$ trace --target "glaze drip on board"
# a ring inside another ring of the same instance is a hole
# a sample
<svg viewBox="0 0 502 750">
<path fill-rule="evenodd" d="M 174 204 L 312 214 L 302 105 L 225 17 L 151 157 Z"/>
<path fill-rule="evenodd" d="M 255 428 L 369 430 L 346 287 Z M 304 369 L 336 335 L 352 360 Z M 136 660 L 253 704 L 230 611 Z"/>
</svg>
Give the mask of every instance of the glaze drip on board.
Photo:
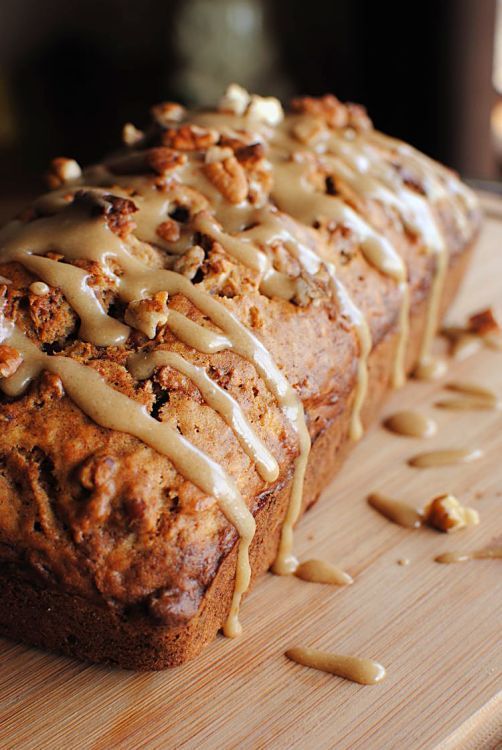
<svg viewBox="0 0 502 750">
<path fill-rule="evenodd" d="M 461 562 L 465 562 L 473 560 L 502 559 L 502 546 L 496 547 L 488 547 L 484 549 L 468 552 L 454 551 L 443 553 L 435 557 L 436 562 L 444 564 L 452 564 Z"/>
<path fill-rule="evenodd" d="M 406 410 L 391 415 L 385 419 L 384 424 L 387 429 L 397 434 L 410 437 L 428 438 L 434 435 L 437 430 L 437 425 L 434 420 L 425 416 L 419 412 Z"/>
<path fill-rule="evenodd" d="M 336 654 L 310 648 L 296 647 L 287 650 L 286 655 L 289 659 L 299 664 L 335 675 L 354 682 L 365 685 L 373 685 L 382 681 L 386 675 L 386 669 L 378 662 L 353 656 Z"/>
<path fill-rule="evenodd" d="M 368 503 L 383 516 L 395 523 L 406 528 L 418 528 L 422 525 L 423 517 L 423 513 L 419 510 L 402 501 L 380 493 L 372 493 L 368 498 Z"/>
<path fill-rule="evenodd" d="M 419 454 L 409 459 L 409 464 L 414 467 L 421 468 L 428 468 L 469 463 L 482 457 L 483 453 L 480 449 L 446 449 L 427 452 Z"/>
<path fill-rule="evenodd" d="M 501 408 L 495 392 L 489 388 L 474 382 L 453 381 L 445 385 L 447 390 L 452 391 L 458 395 L 455 397 L 439 400 L 435 405 L 441 408 L 455 410 L 489 410 Z"/>
<path fill-rule="evenodd" d="M 299 564 L 295 571 L 296 576 L 304 581 L 343 586 L 353 584 L 353 578 L 347 573 L 339 567 L 323 560 L 311 559 Z"/>
</svg>

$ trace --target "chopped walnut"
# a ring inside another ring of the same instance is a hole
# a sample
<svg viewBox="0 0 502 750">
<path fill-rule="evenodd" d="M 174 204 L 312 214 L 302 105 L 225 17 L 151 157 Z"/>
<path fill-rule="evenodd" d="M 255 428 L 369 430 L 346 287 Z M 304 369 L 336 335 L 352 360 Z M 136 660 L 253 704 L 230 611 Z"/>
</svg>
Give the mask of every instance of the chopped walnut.
<svg viewBox="0 0 502 750">
<path fill-rule="evenodd" d="M 239 131 L 238 138 L 236 131 L 230 131 L 226 132 L 222 128 L 221 136 L 218 145 L 221 146 L 229 146 L 234 152 L 241 148 L 251 145 L 256 142 L 256 134 L 250 133 L 246 131 Z"/>
<path fill-rule="evenodd" d="M 206 281 L 211 289 L 221 290 L 228 280 L 234 268 L 221 244 L 213 240 L 209 253 L 204 261 L 203 268 Z"/>
<path fill-rule="evenodd" d="M 152 148 L 145 152 L 145 158 L 148 167 L 161 176 L 184 165 L 186 162 L 186 156 L 171 148 L 165 147 L 155 147 L 157 148 Z"/>
<path fill-rule="evenodd" d="M 304 117 L 297 121 L 293 127 L 293 134 L 302 144 L 309 144 L 317 142 L 321 137 L 327 131 L 324 124 L 320 119 L 312 117 Z"/>
<path fill-rule="evenodd" d="M 234 156 L 220 161 L 211 163 L 204 166 L 205 173 L 208 178 L 219 191 L 231 204 L 237 204 L 245 200 L 248 192 L 248 184 L 245 172 L 243 168 Z"/>
<path fill-rule="evenodd" d="M 150 339 L 155 338 L 156 334 L 157 326 L 166 324 L 168 317 L 168 309 L 167 305 L 168 295 L 166 291 L 156 293 L 153 297 L 130 302 L 125 313 L 125 322 L 143 333 Z"/>
<path fill-rule="evenodd" d="M 246 112 L 248 118 L 274 126 L 280 123 L 284 117 L 283 109 L 279 100 L 274 97 L 264 97 L 253 95 Z"/>
<path fill-rule="evenodd" d="M 208 164 L 216 162 L 222 161 L 233 156 L 233 150 L 229 147 L 211 146 L 207 151 L 205 155 L 205 163 Z"/>
<path fill-rule="evenodd" d="M 314 300 L 319 299 L 322 295 L 322 293 L 318 286 L 315 284 L 314 280 L 307 276 L 300 276 L 295 281 L 295 285 L 296 291 L 291 301 L 301 307 L 306 307 Z"/>
<path fill-rule="evenodd" d="M 135 222 L 132 219 L 132 214 L 138 210 L 135 203 L 129 199 L 111 195 L 107 197 L 107 205 L 105 211 L 106 222 L 111 231 L 123 239 L 126 239 L 136 226 Z"/>
<path fill-rule="evenodd" d="M 284 116 L 283 110 L 279 100 L 273 97 L 263 97 L 256 95 L 251 95 L 243 88 L 236 84 L 231 84 L 227 89 L 218 106 L 219 111 L 232 113 L 238 116 L 246 116 L 250 119 L 265 123 L 274 126 L 281 122 Z"/>
<path fill-rule="evenodd" d="M 462 506 L 455 496 L 448 494 L 444 494 L 433 499 L 424 509 L 424 519 L 426 523 L 442 531 L 449 533 L 465 528 L 465 527 L 479 524 L 479 515 L 477 511 L 471 508 Z"/>
<path fill-rule="evenodd" d="M 205 254 L 203 248 L 198 245 L 194 245 L 189 249 L 175 261 L 173 268 L 174 271 L 183 275 L 190 280 L 194 278 L 197 272 L 201 267 L 205 258 Z"/>
<path fill-rule="evenodd" d="M 274 241 L 270 246 L 269 251 L 273 261 L 273 265 L 276 270 L 288 276 L 293 279 L 299 276 L 301 271 L 301 265 L 300 263 L 281 241 Z"/>
<path fill-rule="evenodd" d="M 23 361 L 23 357 L 21 353 L 14 348 L 4 344 L 0 345 L 0 377 L 5 378 L 12 376 L 19 368 Z"/>
<path fill-rule="evenodd" d="M 139 143 L 144 137 L 144 133 L 133 125 L 132 123 L 127 123 L 123 126 L 122 133 L 122 141 L 125 145 L 129 146 L 133 146 Z"/>
<path fill-rule="evenodd" d="M 178 128 L 170 128 L 163 133 L 162 138 L 163 145 L 184 151 L 206 150 L 217 143 L 219 139 L 219 135 L 216 130 L 188 124 L 183 125 Z"/>
<path fill-rule="evenodd" d="M 241 116 L 245 113 L 250 101 L 250 95 L 244 88 L 237 84 L 233 83 L 228 86 L 228 87 L 224 95 L 220 100 L 218 107 L 219 111 L 224 112 L 229 112 L 236 115 Z"/>
<path fill-rule="evenodd" d="M 74 182 L 82 176 L 82 172 L 80 166 L 75 160 L 64 157 L 59 157 L 52 160 L 46 177 L 48 185 L 51 189 L 56 189 L 68 183 Z"/>
<path fill-rule="evenodd" d="M 262 316 L 259 309 L 255 306 L 251 306 L 249 310 L 250 325 L 254 329 L 258 329 L 264 326 L 264 322 Z"/>
<path fill-rule="evenodd" d="M 244 169 L 248 180 L 248 199 L 251 204 L 256 205 L 264 205 L 272 189 L 273 184 L 273 180 L 271 164 L 265 157 L 265 149 L 262 143 L 255 142 L 247 145 L 239 144 L 235 151 L 235 156 Z"/>
<path fill-rule="evenodd" d="M 483 336 L 489 333 L 500 331 L 500 325 L 492 309 L 491 308 L 487 308 L 469 317 L 468 328 L 468 332 Z"/>
<path fill-rule="evenodd" d="M 179 223 L 172 219 L 168 219 L 157 226 L 156 233 L 159 237 L 167 242 L 177 242 L 180 237 L 180 228 Z"/>
<path fill-rule="evenodd" d="M 291 103 L 293 111 L 312 115 L 325 121 L 330 127 L 337 128 L 345 128 L 349 123 L 349 116 L 347 108 L 334 96 L 329 94 L 319 98 L 309 97 L 305 97 L 293 99 Z"/>
<path fill-rule="evenodd" d="M 40 389 L 43 395 L 58 399 L 63 397 L 64 393 L 64 387 L 61 378 L 56 374 L 48 371 L 44 371 L 41 378 Z"/>
<path fill-rule="evenodd" d="M 247 169 L 255 166 L 263 161 L 265 154 L 265 149 L 262 143 L 253 143 L 248 145 L 240 146 L 235 150 L 235 155 L 239 162 Z"/>
<path fill-rule="evenodd" d="M 173 102 L 162 102 L 152 107 L 150 111 L 155 122 L 162 127 L 168 127 L 174 122 L 180 122 L 184 117 L 186 110 L 181 104 Z"/>
<path fill-rule="evenodd" d="M 105 216 L 106 222 L 110 230 L 124 239 L 135 228 L 135 224 L 131 217 L 138 209 L 135 203 L 130 199 L 108 193 L 104 194 L 92 189 L 83 189 L 77 191 L 74 196 L 74 205 L 88 209 L 91 215 L 101 215 Z M 65 257 L 61 255 L 60 258 Z"/>
<path fill-rule="evenodd" d="M 371 130 L 373 126 L 371 119 L 370 119 L 364 106 L 353 103 L 347 103 L 346 107 L 348 112 L 348 124 L 357 131 L 362 132 Z"/>
<path fill-rule="evenodd" d="M 188 222 L 190 217 L 202 210 L 208 209 L 210 205 L 208 199 L 199 191 L 186 185 L 181 185 L 175 184 L 171 187 L 169 195 L 170 199 L 169 216 L 181 222 Z M 178 216 L 181 210 L 181 217 Z"/>
<path fill-rule="evenodd" d="M 84 488 L 90 491 L 97 489 L 108 483 L 115 473 L 117 468 L 115 460 L 111 456 L 104 454 L 94 454 L 90 456 L 80 465 L 77 476 L 79 481 Z"/>
</svg>

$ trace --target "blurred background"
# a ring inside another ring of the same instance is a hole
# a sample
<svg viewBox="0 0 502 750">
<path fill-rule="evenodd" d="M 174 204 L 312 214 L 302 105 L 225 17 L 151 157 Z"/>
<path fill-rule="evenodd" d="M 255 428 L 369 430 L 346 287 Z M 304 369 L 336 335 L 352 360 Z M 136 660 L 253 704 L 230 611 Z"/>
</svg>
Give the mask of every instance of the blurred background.
<svg viewBox="0 0 502 750">
<path fill-rule="evenodd" d="M 502 3 L 495 0 L 421 0 L 413 3 L 364 0 L 65 0 L 0 0 L 0 199 L 15 203 L 42 189 L 41 175 L 54 155 L 73 156 L 84 164 L 95 160 L 118 143 L 122 124 L 129 120 L 140 126 L 146 122 L 149 105 L 170 98 L 195 106 L 217 101 L 229 81 L 236 81 L 255 92 L 287 98 L 293 94 L 334 92 L 341 99 L 365 103 L 376 127 L 404 139 L 459 170 L 465 177 L 497 181 L 502 171 Z"/>
</svg>

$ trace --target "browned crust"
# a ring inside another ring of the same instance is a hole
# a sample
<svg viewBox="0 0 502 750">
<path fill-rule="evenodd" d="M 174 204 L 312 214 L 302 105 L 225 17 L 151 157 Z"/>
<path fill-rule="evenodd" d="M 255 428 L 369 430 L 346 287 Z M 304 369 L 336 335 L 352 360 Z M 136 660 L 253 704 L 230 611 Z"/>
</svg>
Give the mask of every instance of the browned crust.
<svg viewBox="0 0 502 750">
<path fill-rule="evenodd" d="M 236 561 L 236 545 L 233 550 L 226 556 L 209 588 L 197 613 L 186 626 L 176 630 L 152 623 L 140 613 L 129 617 L 97 605 L 83 598 L 43 587 L 30 580 L 23 580 L 7 566 L 0 570 L 0 587 L 2 594 L 2 606 L 0 610 L 0 632 L 7 636 L 82 659 L 116 664 L 125 668 L 144 670 L 156 670 L 180 664 L 196 655 L 213 639 L 224 621 L 231 600 Z M 315 440 L 310 457 L 305 485 L 304 509 L 313 504 L 339 468 L 351 447 L 347 437 L 352 393 L 341 412 Z M 257 529 L 250 555 L 254 580 L 269 568 L 276 551 L 281 524 L 289 498 L 289 482 L 267 494 L 256 514 Z M 369 359 L 370 384 L 362 419 L 367 426 L 375 418 L 389 389 L 392 358 L 397 339 L 396 332 L 389 332 L 375 347 Z M 472 242 L 463 252 L 453 257 L 442 297 L 442 314 L 448 308 L 460 284 L 473 247 Z M 421 300 L 412 311 L 410 341 L 407 356 L 407 371 L 411 370 L 416 360 L 426 312 L 426 300 Z M 245 605 L 243 617 L 245 627 Z"/>
</svg>

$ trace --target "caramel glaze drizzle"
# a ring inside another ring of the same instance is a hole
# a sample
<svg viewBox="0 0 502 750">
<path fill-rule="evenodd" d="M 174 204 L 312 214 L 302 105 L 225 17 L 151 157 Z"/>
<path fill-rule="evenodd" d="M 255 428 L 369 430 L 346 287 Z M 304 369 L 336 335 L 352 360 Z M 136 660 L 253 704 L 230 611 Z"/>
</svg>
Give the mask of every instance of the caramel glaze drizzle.
<svg viewBox="0 0 502 750">
<path fill-rule="evenodd" d="M 254 462 L 259 473 L 266 482 L 274 482 L 279 474 L 279 467 L 275 459 L 254 431 L 238 403 L 223 389 L 211 379 L 204 368 L 194 365 L 175 352 L 159 350 L 150 353 L 140 352 L 132 356 L 128 362 L 128 369 L 136 379 L 141 380 L 150 377 L 158 366 L 168 365 L 192 380 L 209 406 L 217 412 L 234 431 L 243 449 Z M 236 526 L 240 535 L 240 541 L 238 554 L 237 573 L 230 613 L 224 631 L 226 635 L 234 636 L 241 632 L 238 616 L 242 596 L 248 588 L 250 579 L 249 547 L 254 535 L 255 525 L 249 521 L 253 518 L 247 507 L 244 516 L 244 523 L 224 510 L 228 520 Z"/>
<path fill-rule="evenodd" d="M 72 204 L 65 209 L 65 221 L 59 216 L 46 217 L 25 226 L 15 221 L 4 230 L 2 260 L 20 262 L 52 285 L 58 285 L 81 317 L 80 335 L 100 345 L 118 344 L 127 338 L 128 328 L 106 314 L 87 281 L 87 276 L 81 269 L 36 255 L 57 246 L 63 248 L 67 259 L 87 258 L 98 261 L 106 269 L 112 259 L 120 265 L 123 275 L 115 277 L 117 292 L 121 299 L 128 302 L 146 297 L 158 291 L 166 291 L 170 294 L 182 294 L 224 331 L 224 338 L 186 319 L 177 318 L 177 336 L 199 349 L 215 351 L 226 346 L 252 362 L 297 432 L 301 449 L 296 460 L 289 508 L 283 526 L 279 551 L 275 566 L 278 572 L 292 572 L 297 563 L 292 553 L 293 527 L 301 508 L 303 480 L 310 446 L 310 440 L 304 417 L 303 406 L 261 342 L 219 302 L 179 274 L 161 269 L 152 269 L 134 256 L 100 218 L 90 219 L 79 207 Z M 240 498 L 241 519 L 234 515 L 242 543 L 232 609 L 224 631 L 229 635 L 237 635 L 240 629 L 236 613 L 241 595 L 248 588 L 250 576 L 248 549 L 255 529 L 250 524 L 251 515 Z M 29 348 L 16 332 L 4 326 L 1 340 L 9 340 L 22 352 L 25 360 L 15 375 L 2 381 L 1 388 L 10 396 L 20 395 L 41 368 L 37 347 Z M 209 485 L 204 471 L 196 471 L 187 460 L 183 464 L 173 458 L 173 462 L 181 473 L 222 504 L 222 511 L 228 516 L 227 498 L 213 473 L 207 472 L 211 480 Z M 67 386 L 66 372 L 58 361 L 57 368 L 67 391 L 83 411 L 103 426 L 118 430 L 116 418 L 104 425 L 104 415 L 113 416 L 108 410 L 102 410 L 101 422 L 97 417 L 96 407 L 85 399 L 77 399 L 77 391 Z M 151 424 L 141 426 L 141 418 L 151 420 L 142 410 L 134 421 L 135 435 L 152 445 L 146 437 L 153 429 Z M 161 441 L 156 441 L 155 448 L 172 458 L 172 444 L 169 455 L 162 448 Z M 62 358 L 43 359 L 46 369 L 54 368 L 53 360 Z M 122 431 L 131 432 L 130 423 L 125 420 Z M 234 486 L 228 477 L 228 494 L 233 494 Z M 245 527 L 240 521 L 245 515 L 249 519 Z M 125 413 L 126 396 L 120 406 Z M 202 331 L 202 345 L 197 341 Z M 234 495 L 234 511 L 238 501 Z M 177 433 L 170 436 L 174 443 Z"/>
<path fill-rule="evenodd" d="M 450 195 L 454 197 L 451 204 L 457 224 L 464 238 L 468 239 L 469 229 L 463 210 L 474 210 L 476 206 L 476 198 L 448 169 L 422 154 L 407 144 L 373 130 L 368 137 L 369 141 L 397 153 L 405 168 L 408 167 L 419 175 L 423 181 L 426 194 L 434 204 Z M 420 350 L 418 365 L 414 374 L 419 379 L 435 379 L 444 371 L 441 363 L 437 363 L 431 355 L 432 341 L 438 325 L 441 297 L 449 258 L 447 245 L 439 230 L 434 214 L 428 204 L 423 200 L 421 208 L 425 215 L 429 214 L 430 220 L 421 225 L 425 251 L 435 256 L 436 263 L 429 303 L 425 328 Z M 424 231 L 431 231 L 426 235 Z"/>
<path fill-rule="evenodd" d="M 286 651 L 285 655 L 291 660 L 299 664 L 336 675 L 345 679 L 365 685 L 373 685 L 382 681 L 386 675 L 386 670 L 381 664 L 373 660 L 356 657 L 325 652 L 317 649 L 300 647 L 294 647 Z"/>
<path fill-rule="evenodd" d="M 275 459 L 254 431 L 240 406 L 231 395 L 211 379 L 204 368 L 194 365 L 175 352 L 157 349 L 151 352 L 139 352 L 129 358 L 127 365 L 130 372 L 138 381 L 150 378 L 159 366 L 169 366 L 186 376 L 196 385 L 207 404 L 215 410 L 234 431 L 243 449 L 254 462 L 259 473 L 266 482 L 274 482 L 279 476 L 279 467 Z"/>
<path fill-rule="evenodd" d="M 301 510 L 303 481 L 311 443 L 301 402 L 261 342 L 216 299 L 175 271 L 153 268 L 134 255 L 99 217 L 89 217 L 81 207 L 67 202 L 68 188 L 39 198 L 35 205 L 43 217 L 29 223 L 11 222 L 0 232 L 1 262 L 17 261 L 46 284 L 60 289 L 81 320 L 79 337 L 98 346 L 121 345 L 128 339 L 130 327 L 108 315 L 91 286 L 89 274 L 76 266 L 42 256 L 55 249 L 67 260 L 96 260 L 108 274 L 121 301 L 128 303 L 161 291 L 185 296 L 220 329 L 219 333 L 195 323 L 174 310 L 168 310 L 167 325 L 182 342 L 205 354 L 230 349 L 252 363 L 298 434 L 299 447 L 288 510 L 282 528 L 280 544 L 274 570 L 281 574 L 294 572 L 298 564 L 292 552 L 293 528 Z M 45 355 L 10 324 L 0 325 L 0 341 L 9 341 L 23 354 L 24 362 L 15 374 L 1 381 L 0 388 L 10 396 L 20 395 L 42 368 L 57 373 L 73 401 L 100 426 L 131 433 L 168 457 L 183 475 L 219 501 L 223 513 L 239 532 L 240 541 L 234 596 L 225 631 L 230 636 L 239 633 L 238 610 L 241 596 L 248 587 L 250 574 L 248 551 L 254 532 L 254 520 L 232 479 L 205 454 L 180 435 L 150 417 L 144 408 L 111 387 L 93 370 L 67 357 Z M 199 230 L 218 240 L 232 257 L 260 274 L 260 292 L 290 300 L 295 295 L 296 281 L 274 269 L 266 251 L 269 245 L 279 238 L 308 274 L 315 274 L 322 266 L 328 271 L 335 300 L 352 323 L 359 342 L 357 381 L 350 431 L 355 440 L 363 433 L 360 415 L 367 387 L 367 359 L 372 348 L 368 323 L 336 276 L 335 266 L 320 257 L 272 206 L 229 205 L 205 176 L 193 157 L 176 174 L 187 186 L 196 187 L 212 204 L 217 221 L 204 210 L 195 218 Z M 396 354 L 393 380 L 396 385 L 404 380 L 404 359 L 408 329 L 409 297 L 406 266 L 390 242 L 340 198 L 316 193 L 306 178 L 306 166 L 294 158 L 300 151 L 289 130 L 299 117 L 291 116 L 273 130 L 257 127 L 259 141 L 266 131 L 274 181 L 271 197 L 278 207 L 309 227 L 321 216 L 350 227 L 356 234 L 366 261 L 398 283 L 402 296 L 399 324 L 400 338 Z M 402 145 L 373 133 L 365 139 L 357 135 L 349 145 L 348 132 L 332 135 L 322 147 L 314 146 L 315 152 L 331 160 L 330 166 L 361 193 L 398 208 L 405 224 L 421 235 L 425 247 L 437 252 L 438 260 L 429 309 L 429 322 L 422 348 L 425 358 L 436 322 L 442 279 L 447 262 L 446 250 L 434 217 L 425 200 L 408 190 L 371 146 L 372 140 L 391 151 Z M 131 152 L 124 158 L 86 170 L 85 182 L 97 194 L 110 194 L 102 185 L 113 185 L 113 193 L 134 189 L 136 232 L 131 239 L 140 251 L 142 241 L 181 255 L 191 243 L 184 238 L 168 244 L 157 236 L 156 229 L 169 213 L 170 204 L 186 189 L 180 184 L 164 194 L 136 174 L 135 163 L 143 164 L 141 152 Z M 213 383 L 200 367 L 170 357 L 170 363 L 196 382 L 207 402 L 228 422 L 265 481 L 274 481 L 279 467 L 254 432 L 235 402 Z M 437 176 L 441 167 L 410 151 L 404 152 L 440 197 L 446 192 Z M 220 129 L 251 128 L 245 118 L 220 113 L 197 116 L 191 121 L 207 121 Z M 130 360 L 130 368 L 140 376 L 172 353 L 161 352 Z M 466 202 L 471 194 L 451 179 L 451 186 Z M 468 226 L 459 208 L 458 219 Z M 74 186 L 83 188 L 82 179 Z"/>
</svg>

